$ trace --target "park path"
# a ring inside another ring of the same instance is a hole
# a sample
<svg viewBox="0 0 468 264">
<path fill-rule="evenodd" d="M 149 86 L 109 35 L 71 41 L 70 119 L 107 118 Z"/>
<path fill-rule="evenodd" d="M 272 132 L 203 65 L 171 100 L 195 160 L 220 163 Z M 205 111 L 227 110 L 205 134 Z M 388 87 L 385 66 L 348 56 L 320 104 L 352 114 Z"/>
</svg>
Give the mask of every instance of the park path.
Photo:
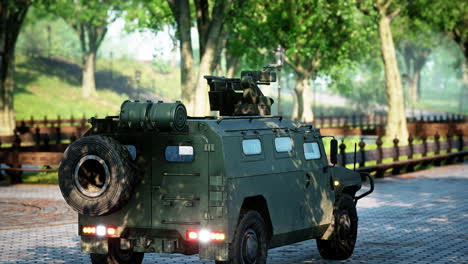
<svg viewBox="0 0 468 264">
<path fill-rule="evenodd" d="M 358 240 L 354 254 L 351 258 L 341 263 L 468 263 L 468 163 L 443 167 L 377 180 L 375 192 L 370 196 L 361 200 L 358 204 L 358 212 L 360 218 Z M 0 263 L 89 263 L 88 255 L 80 252 L 77 233 L 76 214 L 67 207 L 57 186 L 18 185 L 0 187 Z M 336 263 L 321 260 L 314 241 L 310 240 L 274 249 L 269 251 L 268 263 L 277 264 L 322 263 Z M 190 256 L 162 254 L 146 254 L 144 263 L 185 263 L 212 264 L 212 261 L 199 261 L 197 256 Z"/>
</svg>

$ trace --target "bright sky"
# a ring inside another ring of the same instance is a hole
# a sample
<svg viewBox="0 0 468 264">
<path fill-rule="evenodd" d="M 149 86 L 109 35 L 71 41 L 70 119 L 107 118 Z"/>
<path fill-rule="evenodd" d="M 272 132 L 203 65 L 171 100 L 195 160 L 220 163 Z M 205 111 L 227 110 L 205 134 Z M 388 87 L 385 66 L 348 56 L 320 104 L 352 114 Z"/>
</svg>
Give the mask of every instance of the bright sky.
<svg viewBox="0 0 468 264">
<path fill-rule="evenodd" d="M 105 57 L 109 57 L 111 50 L 114 57 L 127 56 L 140 60 L 152 60 L 154 55 L 168 62 L 171 58 L 172 42 L 169 32 L 173 30 L 169 27 L 165 27 L 163 31 L 156 34 L 150 31 L 129 33 L 124 30 L 125 22 L 123 19 L 119 19 L 110 25 L 105 39 L 102 45 L 101 54 Z"/>
</svg>

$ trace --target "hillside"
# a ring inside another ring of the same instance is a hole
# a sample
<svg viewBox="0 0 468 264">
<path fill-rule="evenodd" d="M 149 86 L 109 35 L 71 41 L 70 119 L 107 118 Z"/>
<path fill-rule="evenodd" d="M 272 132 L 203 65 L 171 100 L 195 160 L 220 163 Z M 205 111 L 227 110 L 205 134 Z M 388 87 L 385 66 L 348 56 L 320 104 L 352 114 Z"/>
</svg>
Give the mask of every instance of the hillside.
<svg viewBox="0 0 468 264">
<path fill-rule="evenodd" d="M 98 97 L 84 100 L 81 96 L 81 70 L 79 64 L 62 58 L 31 57 L 19 56 L 16 63 L 14 104 L 17 120 L 28 119 L 32 116 L 36 119 L 42 119 L 45 115 L 50 119 L 55 119 L 59 114 L 63 119 L 72 116 L 78 117 L 103 116 L 117 113 L 120 106 L 123 101 L 130 98 L 135 99 L 138 93 L 136 88 L 138 84 L 133 80 L 136 70 L 141 71 L 140 98 L 146 100 L 156 100 L 171 101 L 180 100 L 180 78 L 178 68 L 163 67 L 153 65 L 149 62 L 144 62 L 128 59 L 113 60 L 99 59 L 97 63 L 96 81 Z M 421 100 L 416 108 L 424 111 L 457 112 L 459 101 L 449 99 L 455 97 L 456 91 L 450 90 L 445 92 L 443 96 L 438 93 L 427 93 Z M 336 106 L 336 100 L 323 100 L 319 97 L 315 108 L 317 116 L 321 113 L 328 115 L 344 115 L 360 111 L 352 104 L 344 106 Z M 287 116 L 292 112 L 293 102 L 292 87 L 284 87 L 282 102 L 283 113 Z M 271 87 L 263 87 L 264 92 L 276 100 L 276 84 Z M 277 104 L 273 104 L 272 113 L 277 113 Z M 168 73 L 157 72 L 161 70 Z"/>
<path fill-rule="evenodd" d="M 159 73 L 155 71 L 150 63 L 122 59 L 112 61 L 98 60 L 96 76 L 97 97 L 84 100 L 81 96 L 81 70 L 79 64 L 60 58 L 49 58 L 41 57 L 31 58 L 20 55 L 17 59 L 15 75 L 14 106 L 17 119 L 30 119 L 31 115 L 36 119 L 42 119 L 45 115 L 50 119 L 54 119 L 59 115 L 63 118 L 72 115 L 76 117 L 103 116 L 109 114 L 115 114 L 124 100 L 137 97 L 137 85 L 133 78 L 136 70 L 141 71 L 140 98 L 146 100 L 156 100 L 173 101 L 179 98 L 180 91 L 178 71 L 172 69 L 170 73 Z"/>
</svg>

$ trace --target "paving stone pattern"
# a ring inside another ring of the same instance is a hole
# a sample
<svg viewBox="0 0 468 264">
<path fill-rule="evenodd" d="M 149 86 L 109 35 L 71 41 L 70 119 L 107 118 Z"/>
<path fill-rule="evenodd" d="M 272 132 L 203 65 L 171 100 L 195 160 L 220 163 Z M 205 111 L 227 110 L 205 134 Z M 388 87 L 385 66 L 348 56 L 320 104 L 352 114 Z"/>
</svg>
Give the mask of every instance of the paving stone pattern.
<svg viewBox="0 0 468 264">
<path fill-rule="evenodd" d="M 379 180 L 376 185 L 376 190 L 371 197 L 362 199 L 358 204 L 358 212 L 360 218 L 358 240 L 354 254 L 350 259 L 339 263 L 468 263 L 468 164 L 455 165 Z M 60 191 L 55 187 L 21 185 L 13 187 L 0 187 L 0 263 L 89 263 L 89 256 L 80 252 L 77 232 L 76 215 L 68 210 L 61 198 Z M 320 257 L 313 240 L 273 249 L 269 251 L 268 263 L 277 264 L 310 263 L 337 263 L 324 261 Z M 187 256 L 171 254 L 146 254 L 144 263 L 185 263 L 212 264 L 214 261 L 200 261 L 197 256 Z M 34 220 L 36 215 L 49 214 L 40 221 Z M 14 219 L 14 214 L 18 214 L 16 223 Z M 31 200 L 22 208 L 26 200 Z"/>
</svg>

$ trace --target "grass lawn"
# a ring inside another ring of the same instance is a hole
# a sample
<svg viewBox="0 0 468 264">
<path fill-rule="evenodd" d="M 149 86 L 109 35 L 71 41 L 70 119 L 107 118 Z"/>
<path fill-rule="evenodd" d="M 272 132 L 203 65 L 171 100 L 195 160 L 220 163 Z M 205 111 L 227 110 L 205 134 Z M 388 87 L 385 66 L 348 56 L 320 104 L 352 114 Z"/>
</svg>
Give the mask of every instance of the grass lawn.
<svg viewBox="0 0 468 264">
<path fill-rule="evenodd" d="M 58 58 L 30 58 L 18 55 L 16 62 L 14 100 L 14 106 L 17 120 L 29 120 L 32 115 L 36 119 L 43 119 L 45 115 L 49 120 L 56 119 L 59 114 L 63 120 L 73 115 L 76 118 L 96 116 L 100 117 L 117 114 L 123 101 L 129 98 L 129 87 L 137 87 L 132 79 L 137 69 L 141 71 L 141 89 L 151 92 L 169 101 L 174 101 L 180 98 L 180 83 L 178 71 L 174 70 L 166 74 L 155 72 L 150 64 L 137 61 L 123 60 L 114 60 L 111 67 L 109 62 L 104 60 L 98 60 L 96 76 L 97 96 L 92 98 L 84 99 L 81 95 L 81 69 L 78 64 Z"/>
<path fill-rule="evenodd" d="M 58 176 L 57 172 L 40 172 L 36 173 L 26 173 L 22 175 L 22 179 L 24 184 L 58 184 Z M 0 184 L 11 184 L 10 179 L 7 175 L 2 177 L 4 178 L 0 180 Z"/>
</svg>

